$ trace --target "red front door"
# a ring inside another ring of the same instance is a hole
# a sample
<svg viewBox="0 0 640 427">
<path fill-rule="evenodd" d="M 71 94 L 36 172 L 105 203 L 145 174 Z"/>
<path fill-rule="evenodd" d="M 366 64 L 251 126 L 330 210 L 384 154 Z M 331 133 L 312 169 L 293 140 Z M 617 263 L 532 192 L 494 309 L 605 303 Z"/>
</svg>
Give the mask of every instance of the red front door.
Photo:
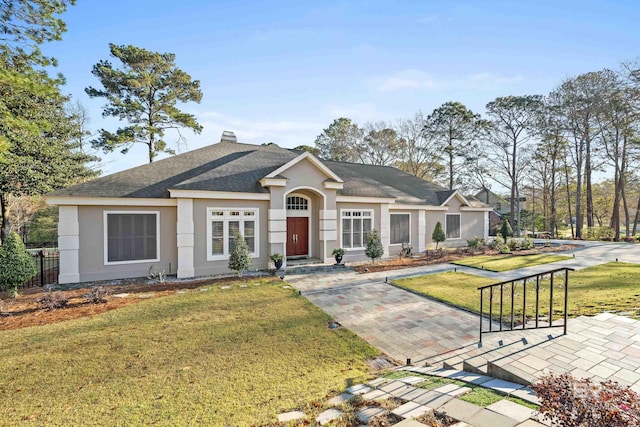
<svg viewBox="0 0 640 427">
<path fill-rule="evenodd" d="M 304 256 L 308 255 L 308 217 L 287 217 L 287 248 L 286 252 L 287 257 Z"/>
</svg>

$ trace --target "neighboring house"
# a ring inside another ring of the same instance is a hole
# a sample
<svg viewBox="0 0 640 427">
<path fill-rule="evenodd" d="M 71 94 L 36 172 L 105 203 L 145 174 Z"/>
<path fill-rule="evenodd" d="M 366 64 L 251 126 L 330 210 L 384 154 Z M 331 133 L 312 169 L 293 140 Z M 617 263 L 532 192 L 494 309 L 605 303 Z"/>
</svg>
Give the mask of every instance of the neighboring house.
<svg viewBox="0 0 640 427">
<path fill-rule="evenodd" d="M 431 235 L 437 221 L 442 222 L 450 246 L 466 244 L 465 239 L 475 236 L 487 237 L 489 207 L 477 201 L 469 201 L 459 193 L 422 180 L 394 168 L 320 160 L 310 153 L 281 148 L 276 145 L 260 146 L 236 143 L 233 134 L 226 133 L 222 142 L 53 192 L 47 196 L 48 203 L 59 206 L 60 283 L 66 283 L 148 276 L 150 269 L 185 278 L 226 273 L 232 237 L 239 230 L 250 248 L 254 269 L 268 269 L 270 254 L 284 253 L 288 259 L 309 257 L 330 263 L 333 249 L 344 247 L 346 261 L 364 260 L 367 237 L 373 229 L 379 230 L 386 256 L 399 253 L 402 243 L 410 242 L 415 251 L 424 251 L 431 242 Z"/>
</svg>

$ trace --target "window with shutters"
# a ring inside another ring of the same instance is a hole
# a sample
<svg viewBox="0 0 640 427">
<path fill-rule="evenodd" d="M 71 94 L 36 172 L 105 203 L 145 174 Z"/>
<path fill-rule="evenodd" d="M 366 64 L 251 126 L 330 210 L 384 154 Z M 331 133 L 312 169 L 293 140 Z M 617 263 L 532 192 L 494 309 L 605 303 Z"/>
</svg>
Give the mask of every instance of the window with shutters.
<svg viewBox="0 0 640 427">
<path fill-rule="evenodd" d="M 207 208 L 207 260 L 211 261 L 213 260 L 228 259 L 230 253 L 233 249 L 233 241 L 237 232 L 240 232 L 246 242 L 252 257 L 258 257 L 258 209 L 221 208 Z"/>
<path fill-rule="evenodd" d="M 157 262 L 159 258 L 159 212 L 104 211 L 104 229 L 105 241 L 104 260 L 105 264 L 116 264 L 146 262 Z"/>
</svg>

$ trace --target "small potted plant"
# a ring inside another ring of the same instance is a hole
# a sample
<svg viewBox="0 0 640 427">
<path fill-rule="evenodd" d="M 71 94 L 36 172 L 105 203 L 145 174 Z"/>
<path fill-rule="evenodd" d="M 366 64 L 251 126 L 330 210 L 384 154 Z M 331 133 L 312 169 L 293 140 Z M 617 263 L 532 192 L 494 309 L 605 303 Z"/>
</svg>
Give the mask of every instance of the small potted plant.
<svg viewBox="0 0 640 427">
<path fill-rule="evenodd" d="M 342 260 L 345 253 L 345 250 L 341 248 L 337 248 L 333 250 L 332 254 L 334 257 L 336 261 L 336 264 L 339 265 L 342 263 Z"/>
<path fill-rule="evenodd" d="M 276 270 L 278 270 L 282 267 L 284 258 L 282 254 L 278 253 L 275 253 L 270 256 L 271 261 L 274 263 Z"/>
</svg>

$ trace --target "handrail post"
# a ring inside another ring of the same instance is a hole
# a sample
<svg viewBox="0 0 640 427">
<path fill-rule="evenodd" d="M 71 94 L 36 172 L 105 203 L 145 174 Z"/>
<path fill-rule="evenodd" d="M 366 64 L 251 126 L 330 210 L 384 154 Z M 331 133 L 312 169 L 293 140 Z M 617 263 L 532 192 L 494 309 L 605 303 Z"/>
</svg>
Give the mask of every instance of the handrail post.
<svg viewBox="0 0 640 427">
<path fill-rule="evenodd" d="M 536 276 L 536 329 L 538 326 L 538 318 L 540 310 L 540 276 Z"/>
<path fill-rule="evenodd" d="M 479 342 L 482 343 L 483 322 L 483 293 L 484 289 L 480 289 L 480 325 Z"/>
<path fill-rule="evenodd" d="M 525 329 L 526 321 L 526 279 L 524 279 L 523 282 L 523 304 L 522 323 L 522 327 L 523 331 Z"/>
<path fill-rule="evenodd" d="M 41 287 L 45 285 L 44 268 L 44 250 L 39 250 L 38 255 L 40 259 L 40 285 Z"/>
<path fill-rule="evenodd" d="M 554 273 L 551 273 L 550 280 L 550 297 L 549 318 L 549 326 L 553 326 L 552 322 L 553 320 L 553 297 L 554 277 Z"/>
<path fill-rule="evenodd" d="M 564 309 L 564 335 L 567 335 L 567 331 L 568 309 L 568 279 L 569 271 L 567 268 L 565 271 L 565 279 L 564 286 L 565 290 Z"/>
<path fill-rule="evenodd" d="M 511 280 L 511 320 L 510 329 L 513 330 L 514 328 L 514 306 L 515 286 L 515 282 Z"/>
<path fill-rule="evenodd" d="M 503 285 L 500 285 L 500 316 L 499 320 L 500 324 L 500 331 L 504 330 L 503 329 Z"/>
<path fill-rule="evenodd" d="M 493 312 L 492 308 L 493 304 L 493 287 L 490 287 L 489 290 L 490 290 L 489 305 L 489 330 L 491 333 L 492 329 L 492 324 Z"/>
</svg>

